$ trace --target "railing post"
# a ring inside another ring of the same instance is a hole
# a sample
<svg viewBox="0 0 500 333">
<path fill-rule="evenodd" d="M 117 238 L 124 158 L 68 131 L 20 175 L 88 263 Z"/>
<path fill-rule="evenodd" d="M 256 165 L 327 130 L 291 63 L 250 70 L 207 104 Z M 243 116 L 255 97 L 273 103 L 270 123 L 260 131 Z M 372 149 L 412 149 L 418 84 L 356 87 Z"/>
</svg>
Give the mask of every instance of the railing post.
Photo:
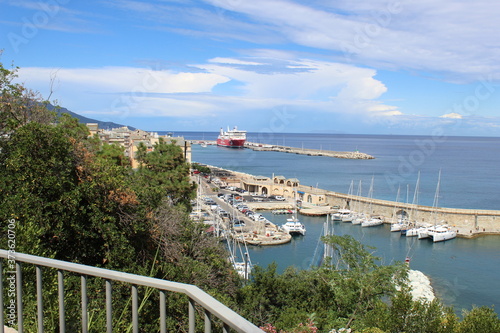
<svg viewBox="0 0 500 333">
<path fill-rule="evenodd" d="M 43 333 L 44 331 L 43 320 L 43 301 L 42 280 L 42 269 L 38 264 L 35 268 L 36 272 L 36 279 L 37 301 L 37 306 L 38 328 L 38 333 Z"/>
<path fill-rule="evenodd" d="M 137 285 L 132 285 L 132 319 L 133 329 L 133 333 L 138 333 L 139 331 L 138 318 L 138 296 Z"/>
<path fill-rule="evenodd" d="M 0 260 L 0 333 L 4 333 L 4 311 L 3 292 L 3 270 L 2 261 L 4 260 Z"/>
<path fill-rule="evenodd" d="M 228 333 L 230 332 L 230 328 L 225 322 L 223 325 L 222 332 L 224 333 Z"/>
<path fill-rule="evenodd" d="M 112 284 L 111 280 L 107 279 L 105 283 L 106 287 L 106 321 L 107 333 L 112 333 L 113 328 L 112 327 Z"/>
<path fill-rule="evenodd" d="M 60 333 L 64 333 L 66 332 L 65 327 L 65 314 L 64 293 L 64 277 L 63 272 L 62 270 L 58 270 L 58 291 L 59 313 L 59 331 Z"/>
<path fill-rule="evenodd" d="M 166 333 L 166 297 L 164 289 L 159 291 L 160 295 L 160 333 Z"/>
<path fill-rule="evenodd" d="M 88 303 L 87 292 L 87 276 L 83 275 L 81 275 L 81 293 L 82 319 L 82 333 L 87 333 L 88 331 L 88 306 L 87 301 Z"/>
<path fill-rule="evenodd" d="M 24 333 L 23 314 L 22 291 L 22 269 L 21 264 L 20 262 L 16 262 L 16 288 L 17 288 L 16 292 L 17 296 L 18 326 L 18 333 Z"/>
<path fill-rule="evenodd" d="M 189 307 L 188 311 L 189 315 L 189 328 L 188 332 L 191 333 L 195 333 L 195 304 L 193 299 L 189 298 L 189 303 L 188 307 Z"/>
<path fill-rule="evenodd" d="M 212 332 L 211 319 L 211 314 L 206 308 L 204 312 L 205 326 L 205 333 L 210 333 Z"/>
</svg>

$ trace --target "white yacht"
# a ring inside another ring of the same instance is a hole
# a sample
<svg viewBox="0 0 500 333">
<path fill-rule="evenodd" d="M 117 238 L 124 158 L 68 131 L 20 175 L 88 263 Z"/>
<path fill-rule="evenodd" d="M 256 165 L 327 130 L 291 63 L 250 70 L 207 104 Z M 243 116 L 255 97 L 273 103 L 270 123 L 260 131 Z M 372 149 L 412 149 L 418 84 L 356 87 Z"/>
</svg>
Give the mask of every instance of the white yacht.
<svg viewBox="0 0 500 333">
<path fill-rule="evenodd" d="M 379 217 L 372 217 L 362 222 L 361 225 L 363 227 L 371 227 L 381 225 L 383 224 L 383 220 Z"/>
<path fill-rule="evenodd" d="M 294 216 L 290 217 L 292 218 L 288 218 L 286 223 L 282 225 L 282 229 L 292 235 L 295 234 L 305 235 L 306 233 L 306 229 L 304 225 Z"/>
<path fill-rule="evenodd" d="M 406 230 L 404 229 L 401 230 L 402 234 L 403 235 L 407 237 L 413 237 L 418 236 L 419 232 L 423 232 L 427 230 L 427 228 L 431 225 L 427 225 L 423 226 L 416 226 L 412 228 Z M 412 223 L 415 225 L 418 223 Z"/>
<path fill-rule="evenodd" d="M 398 222 L 399 223 L 392 223 L 390 229 L 391 232 L 397 232 L 402 230 L 406 225 L 406 224 Z"/>
<path fill-rule="evenodd" d="M 353 219 L 353 215 L 350 209 L 339 209 L 337 213 L 332 214 L 332 220 L 334 221 L 351 222 Z"/>
<path fill-rule="evenodd" d="M 455 238 L 457 235 L 456 231 L 451 229 L 449 226 L 437 226 L 433 231 L 429 231 L 429 235 L 433 240 L 433 242 L 437 242 L 444 241 Z"/>
</svg>

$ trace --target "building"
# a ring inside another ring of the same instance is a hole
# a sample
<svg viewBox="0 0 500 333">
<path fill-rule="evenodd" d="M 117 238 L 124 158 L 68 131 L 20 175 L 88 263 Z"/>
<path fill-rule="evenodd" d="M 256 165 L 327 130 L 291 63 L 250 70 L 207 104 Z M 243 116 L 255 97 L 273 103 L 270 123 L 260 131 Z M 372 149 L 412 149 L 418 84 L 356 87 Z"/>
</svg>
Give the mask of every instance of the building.
<svg viewBox="0 0 500 333">
<path fill-rule="evenodd" d="M 115 144 L 124 148 L 124 154 L 128 157 L 133 168 L 138 168 L 138 163 L 135 158 L 139 145 L 142 144 L 146 145 L 148 151 L 153 151 L 155 144 L 157 144 L 161 138 L 168 143 L 174 143 L 182 148 L 185 158 L 188 163 L 191 163 L 191 144 L 182 137 L 174 137 L 169 134 L 162 137 L 155 132 L 149 132 L 138 129 L 132 130 L 125 126 L 123 127 L 105 130 L 106 129 L 99 129 L 97 123 L 86 123 L 91 136 L 97 135 L 101 141 L 110 144 Z"/>
</svg>

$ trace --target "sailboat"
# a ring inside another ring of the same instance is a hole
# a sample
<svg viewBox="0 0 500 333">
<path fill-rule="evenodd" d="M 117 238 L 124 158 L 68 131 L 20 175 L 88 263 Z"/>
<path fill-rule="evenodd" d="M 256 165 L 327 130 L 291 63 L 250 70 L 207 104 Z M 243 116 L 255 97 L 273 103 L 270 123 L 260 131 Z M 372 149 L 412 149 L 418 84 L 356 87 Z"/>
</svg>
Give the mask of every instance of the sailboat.
<svg viewBox="0 0 500 333">
<path fill-rule="evenodd" d="M 327 219 L 325 223 L 324 224 L 324 236 L 326 237 L 334 234 L 333 227 L 333 223 L 330 223 L 330 222 L 327 214 Z M 328 258 L 332 258 L 333 256 L 333 247 L 325 242 L 324 244 L 323 261 Z"/>
<path fill-rule="evenodd" d="M 379 217 L 376 217 L 370 216 L 372 209 L 373 190 L 374 178 L 373 176 L 372 179 L 368 197 L 369 197 L 370 201 L 369 210 L 368 215 L 369 217 L 362 221 L 361 224 L 362 227 L 371 227 L 381 225 L 383 224 L 383 220 Z"/>
<path fill-rule="evenodd" d="M 410 213 L 410 220 L 412 224 L 413 222 L 414 227 L 406 230 L 404 229 L 401 230 L 401 235 L 408 237 L 413 237 L 418 236 L 418 232 L 426 228 L 427 227 L 416 226 L 420 224 L 416 222 L 416 221 L 418 214 L 418 208 L 417 210 L 419 192 L 420 178 L 420 172 L 419 170 L 418 174 L 415 190 L 412 204 L 413 206 Z"/>
<path fill-rule="evenodd" d="M 332 214 L 332 220 L 335 221 L 348 222 L 352 222 L 352 221 L 354 217 L 352 211 L 349 209 L 347 209 L 347 202 L 346 204 L 343 208 L 338 210 L 337 213 Z M 352 197 L 353 193 L 353 181 L 351 181 L 351 182 L 348 193 L 348 200 Z"/>
<path fill-rule="evenodd" d="M 240 242 L 235 241 L 235 235 L 232 237 L 226 237 L 227 244 L 229 253 L 229 260 L 235 270 L 242 279 L 248 280 L 249 277 L 253 268 L 252 264 L 249 257 L 248 250 L 246 242 L 242 242 L 245 249 L 244 253 Z"/>
<path fill-rule="evenodd" d="M 457 232 L 450 227 L 445 225 L 445 226 L 436 227 L 432 232 L 429 232 L 433 240 L 433 242 L 437 242 L 449 240 L 457 237 Z"/>
<path fill-rule="evenodd" d="M 437 185 L 436 188 L 433 204 L 433 209 L 431 213 L 432 218 L 434 221 L 434 225 L 422 229 L 418 231 L 418 239 L 422 239 L 431 237 L 431 233 L 437 228 L 442 226 L 436 225 L 436 209 L 438 205 L 438 201 L 439 195 L 440 186 L 441 170 L 439 172 Z"/>
<path fill-rule="evenodd" d="M 455 238 L 457 235 L 456 231 L 447 225 L 442 225 L 438 226 L 436 225 L 437 215 L 437 211 L 439 194 L 441 175 L 441 171 L 440 169 L 438 179 L 438 185 L 437 185 L 435 197 L 433 205 L 434 210 L 432 212 L 434 220 L 434 227 L 428 229 L 428 234 L 433 240 L 433 242 L 438 242 L 447 240 Z"/>
<path fill-rule="evenodd" d="M 420 172 L 419 170 L 417 178 L 417 182 L 415 186 L 415 193 L 413 194 L 413 198 L 412 207 L 410 211 L 410 215 L 409 220 L 410 220 L 410 224 L 413 224 L 413 228 L 403 229 L 401 229 L 401 236 L 411 237 L 415 237 L 418 236 L 418 232 L 420 228 L 421 227 L 417 227 L 417 223 L 416 220 L 418 213 L 417 207 L 418 203 L 418 192 L 420 189 Z"/>
<path fill-rule="evenodd" d="M 390 231 L 393 232 L 401 231 L 406 225 L 406 221 L 404 217 L 402 216 L 398 217 L 397 214 L 397 209 L 399 200 L 400 192 L 400 185 L 397 192 L 396 201 L 394 205 L 393 214 L 393 221 L 391 225 Z"/>
<path fill-rule="evenodd" d="M 353 218 L 353 220 L 351 221 L 353 225 L 359 225 L 364 221 L 366 217 L 364 213 L 360 212 L 364 209 L 362 209 L 362 204 L 360 200 L 358 200 L 356 204 L 356 212 L 357 212 Z M 362 193 L 362 182 L 360 179 L 358 186 L 357 194 L 356 194 L 358 198 L 361 197 Z"/>
</svg>

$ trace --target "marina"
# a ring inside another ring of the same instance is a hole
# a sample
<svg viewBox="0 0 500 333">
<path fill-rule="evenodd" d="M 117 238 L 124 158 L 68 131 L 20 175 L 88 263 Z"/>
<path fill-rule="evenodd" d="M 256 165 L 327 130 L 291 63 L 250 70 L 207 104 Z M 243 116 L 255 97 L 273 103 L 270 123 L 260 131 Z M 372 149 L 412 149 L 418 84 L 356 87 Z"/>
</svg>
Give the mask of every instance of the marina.
<svg viewBox="0 0 500 333">
<path fill-rule="evenodd" d="M 417 171 L 421 171 L 419 206 L 432 208 L 439 168 L 443 170 L 439 199 L 440 205 L 451 213 L 464 209 L 489 212 L 500 206 L 497 190 L 500 186 L 495 169 L 489 166 L 500 163 L 499 138 L 479 138 L 449 137 L 435 143 L 418 166 L 412 166 L 408 162 L 415 152 L 420 152 L 421 142 L 434 142 L 432 137 L 358 135 L 274 134 L 267 136 L 298 147 L 319 145 L 319 139 L 324 147 L 335 146 L 340 150 L 361 147 L 377 159 L 367 160 L 327 159 L 323 157 L 253 151 L 248 149 L 232 150 L 210 146 L 203 148 L 197 145 L 193 145 L 193 160 L 244 174 L 267 175 L 270 179 L 275 172 L 294 178 L 318 191 L 322 188 L 345 198 L 352 180 L 363 183 L 362 195 L 366 195 L 370 181 L 374 177 L 373 203 L 377 204 L 378 200 L 394 202 L 399 183 L 401 187 L 400 203 L 405 205 L 412 201 L 405 193 L 408 185 L 412 194 L 417 177 Z M 429 276 L 436 295 L 447 305 L 454 306 L 458 314 L 462 309 L 471 309 L 473 305 L 500 306 L 500 282 L 497 277 L 500 273 L 499 237 L 490 236 L 480 230 L 463 230 L 463 234 L 477 232 L 483 236 L 470 239 L 458 238 L 449 241 L 436 243 L 415 237 L 401 237 L 400 232 L 391 232 L 389 223 L 371 228 L 362 228 L 351 223 L 335 223 L 335 235 L 349 234 L 366 245 L 376 247 L 375 253 L 383 263 L 389 264 L 394 261 L 404 261 L 407 255 L 411 258 L 411 269 L 420 271 Z M 308 228 L 305 237 L 295 237 L 288 243 L 276 246 L 252 246 L 248 248 L 253 264 L 265 267 L 275 260 L 280 272 L 291 266 L 306 270 L 311 267 L 325 218 L 324 207 L 318 206 L 301 211 L 300 221 Z M 269 206 L 261 214 L 277 225 L 284 224 L 288 215 L 273 214 L 268 202 L 255 202 L 260 207 Z M 291 209 L 285 202 L 276 202 L 280 209 Z M 201 139 L 206 133 L 190 136 L 186 133 L 188 139 Z M 390 216 L 395 207 L 386 206 Z M 304 215 L 306 210 L 319 216 Z"/>
</svg>

